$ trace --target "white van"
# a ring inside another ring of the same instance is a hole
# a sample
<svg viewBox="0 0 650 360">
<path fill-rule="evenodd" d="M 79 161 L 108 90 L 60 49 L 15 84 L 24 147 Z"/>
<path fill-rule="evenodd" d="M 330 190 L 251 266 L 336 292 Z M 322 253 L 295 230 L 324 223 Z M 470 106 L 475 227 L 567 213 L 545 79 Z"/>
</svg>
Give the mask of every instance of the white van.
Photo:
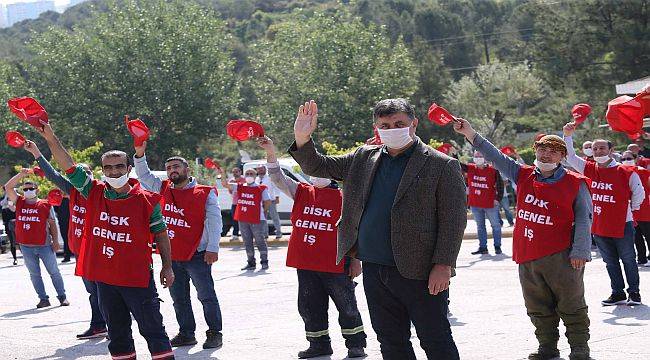
<svg viewBox="0 0 650 360">
<path fill-rule="evenodd" d="M 205 184 L 208 185 L 216 185 L 218 192 L 218 200 L 222 215 L 223 223 L 222 236 L 226 235 L 233 225 L 233 220 L 231 211 L 232 197 L 228 190 L 223 187 L 220 181 L 217 181 L 216 184 Z M 297 162 L 292 158 L 279 158 L 278 162 L 281 168 L 286 175 L 297 181 L 305 183 L 309 183 L 308 176 L 297 170 L 298 166 Z M 279 203 L 277 207 L 280 217 L 282 226 L 290 226 L 290 216 L 293 205 L 293 199 L 279 191 Z M 266 164 L 266 160 L 252 160 L 244 163 L 243 167 L 244 171 L 250 168 L 255 168 Z M 151 171 L 154 175 L 162 180 L 168 179 L 166 171 Z M 269 219 L 267 222 L 270 228 L 270 234 L 274 233 L 273 222 Z M 136 178 L 135 171 L 131 171 L 131 177 Z"/>
</svg>

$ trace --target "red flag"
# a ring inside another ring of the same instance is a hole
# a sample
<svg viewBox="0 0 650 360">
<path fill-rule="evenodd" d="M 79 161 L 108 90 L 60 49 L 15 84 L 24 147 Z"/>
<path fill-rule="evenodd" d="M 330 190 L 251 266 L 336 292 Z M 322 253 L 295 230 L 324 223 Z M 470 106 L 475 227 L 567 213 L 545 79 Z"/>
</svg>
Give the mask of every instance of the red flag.
<svg viewBox="0 0 650 360">
<path fill-rule="evenodd" d="M 145 123 L 139 119 L 130 120 L 128 115 L 125 115 L 125 123 L 129 132 L 134 139 L 134 146 L 142 146 L 144 142 L 149 139 L 150 131 Z"/>
<path fill-rule="evenodd" d="M 428 111 L 428 117 L 430 121 L 435 123 L 438 125 L 442 126 L 446 125 L 456 119 L 452 114 L 442 107 L 434 103 L 430 107 Z"/>
<path fill-rule="evenodd" d="M 34 174 L 42 178 L 46 177 L 44 172 L 39 166 L 35 166 L 33 169 Z"/>
<path fill-rule="evenodd" d="M 26 141 L 24 137 L 20 132 L 16 131 L 7 131 L 5 135 L 5 139 L 8 145 L 15 148 L 19 148 L 23 147 Z"/>
<path fill-rule="evenodd" d="M 41 122 L 48 123 L 48 115 L 43 106 L 40 105 L 35 99 L 28 97 L 21 97 L 19 98 L 15 98 L 8 100 L 8 104 L 10 111 L 14 113 L 18 118 L 37 128 L 43 128 Z"/>
<path fill-rule="evenodd" d="M 63 198 L 63 193 L 58 189 L 53 189 L 48 193 L 47 200 L 50 205 L 55 206 L 60 206 L 62 202 Z"/>
<path fill-rule="evenodd" d="M 517 153 L 515 148 L 513 146 L 509 145 L 504 147 L 503 147 L 499 150 L 503 153 L 508 156 L 514 155 Z"/>
<path fill-rule="evenodd" d="M 264 136 L 264 129 L 261 124 L 254 121 L 248 120 L 230 120 L 226 126 L 227 134 L 228 136 L 237 141 L 243 141 Z"/>
<path fill-rule="evenodd" d="M 453 145 L 449 143 L 444 143 L 435 149 L 447 155 L 449 155 L 450 152 L 453 147 Z"/>
</svg>

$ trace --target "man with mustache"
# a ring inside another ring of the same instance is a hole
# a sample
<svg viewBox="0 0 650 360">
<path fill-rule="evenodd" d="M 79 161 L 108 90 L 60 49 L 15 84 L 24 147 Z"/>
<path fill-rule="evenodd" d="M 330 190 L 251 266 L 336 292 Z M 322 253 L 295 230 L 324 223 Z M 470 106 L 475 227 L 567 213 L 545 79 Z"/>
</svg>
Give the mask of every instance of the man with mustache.
<svg viewBox="0 0 650 360">
<path fill-rule="evenodd" d="M 213 187 L 198 184 L 196 178 L 189 177 L 189 165 L 186 159 L 177 156 L 168 158 L 165 163 L 168 180 L 161 181 L 150 171 L 145 154 L 147 142 L 135 147 L 134 161 L 136 173 L 142 185 L 147 189 L 162 195 L 162 214 L 167 226 L 171 245 L 172 267 L 176 278 L 170 290 L 180 331 L 171 341 L 173 347 L 198 344 L 195 335 L 196 325 L 191 305 L 189 284 L 191 279 L 203 308 L 204 315 L 208 328 L 203 349 L 222 347 L 222 319 L 219 303 L 215 292 L 211 269 L 212 264 L 218 260 L 219 244 L 222 227 L 222 220 L 216 192 Z"/>
</svg>

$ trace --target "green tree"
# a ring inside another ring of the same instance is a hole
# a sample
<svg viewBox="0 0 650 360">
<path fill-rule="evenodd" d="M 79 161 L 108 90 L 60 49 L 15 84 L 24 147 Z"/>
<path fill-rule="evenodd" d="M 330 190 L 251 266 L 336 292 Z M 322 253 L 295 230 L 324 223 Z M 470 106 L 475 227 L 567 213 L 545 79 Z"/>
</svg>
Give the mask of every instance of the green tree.
<svg viewBox="0 0 650 360">
<path fill-rule="evenodd" d="M 30 81 L 37 95 L 49 112 L 58 132 L 69 146 L 80 148 L 93 144 L 97 139 L 103 140 L 107 148 L 121 148 L 127 150 L 132 147 L 132 141 L 123 123 L 123 115 L 141 116 L 153 131 L 149 153 L 154 166 L 171 153 L 194 154 L 198 143 L 224 131 L 225 124 L 239 103 L 238 81 L 230 48 L 230 38 L 217 14 L 193 3 L 180 0 L 124 0 L 109 2 L 107 12 L 95 12 L 91 18 L 68 31 L 58 28 L 52 28 L 32 41 L 31 48 L 35 55 L 29 71 Z"/>
<path fill-rule="evenodd" d="M 258 100 L 258 105 L 254 110 L 281 145 L 287 145 L 292 139 L 292 125 L 298 106 L 302 101 L 313 99 L 319 103 L 319 133 L 322 139 L 347 147 L 372 136 L 371 111 L 374 104 L 382 98 L 399 97 L 409 98 L 415 91 L 417 74 L 407 50 L 401 40 L 392 45 L 384 29 L 373 25 L 365 25 L 357 18 L 352 18 L 343 8 L 331 15 L 317 13 L 311 16 L 296 11 L 291 20 L 271 26 L 269 37 L 254 45 L 251 58 L 253 74 L 250 80 Z"/>
<path fill-rule="evenodd" d="M 501 63 L 481 66 L 472 75 L 466 76 L 451 84 L 445 98 L 451 112 L 469 119 L 478 131 L 491 141 L 500 140 L 505 136 L 514 135 L 514 130 L 518 120 L 524 116 L 529 110 L 540 102 L 546 95 L 543 82 L 532 73 L 527 64 L 509 66 Z"/>
</svg>

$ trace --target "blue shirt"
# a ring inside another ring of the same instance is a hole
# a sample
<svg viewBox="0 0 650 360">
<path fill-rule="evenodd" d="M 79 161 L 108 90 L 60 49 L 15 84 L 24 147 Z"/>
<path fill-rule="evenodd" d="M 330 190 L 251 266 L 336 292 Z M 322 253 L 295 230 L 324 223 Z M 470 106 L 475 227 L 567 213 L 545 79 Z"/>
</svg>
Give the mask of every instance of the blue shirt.
<svg viewBox="0 0 650 360">
<path fill-rule="evenodd" d="M 415 147 L 415 143 L 404 152 L 394 157 L 389 154 L 385 145 L 380 154 L 378 167 L 374 176 L 368 199 L 360 221 L 357 245 L 357 257 L 361 261 L 390 266 L 395 266 L 395 262 L 391 242 L 391 212 L 397 191 L 406 167 Z"/>
</svg>

